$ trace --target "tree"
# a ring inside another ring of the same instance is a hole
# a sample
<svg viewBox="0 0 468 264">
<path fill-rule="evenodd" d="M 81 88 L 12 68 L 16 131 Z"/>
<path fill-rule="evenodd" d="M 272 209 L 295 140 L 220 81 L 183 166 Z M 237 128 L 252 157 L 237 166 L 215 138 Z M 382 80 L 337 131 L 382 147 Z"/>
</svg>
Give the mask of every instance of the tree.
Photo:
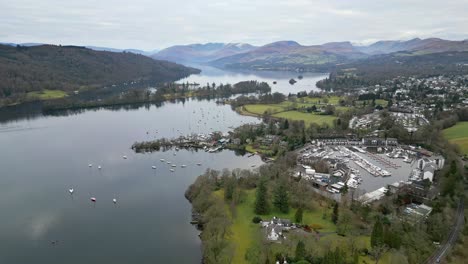
<svg viewBox="0 0 468 264">
<path fill-rule="evenodd" d="M 295 222 L 297 223 L 301 223 L 303 218 L 303 211 L 302 207 L 300 207 L 296 210 L 295 217 Z"/>
<path fill-rule="evenodd" d="M 266 180 L 264 177 L 260 178 L 256 189 L 255 212 L 255 213 L 260 215 L 264 215 L 269 213 L 269 206 L 267 198 L 268 194 L 267 193 L 267 184 Z"/>
<path fill-rule="evenodd" d="M 284 213 L 288 213 L 289 211 L 289 198 L 285 184 L 282 180 L 277 185 L 274 192 L 274 199 L 273 203 L 276 208 L 281 212 Z"/>
<path fill-rule="evenodd" d="M 339 218 L 337 224 L 337 232 L 340 236 L 341 235 L 345 236 L 348 231 L 350 223 L 351 223 L 351 216 L 348 211 L 343 211 L 339 216 Z"/>
<path fill-rule="evenodd" d="M 295 257 L 296 261 L 298 261 L 303 260 L 306 256 L 306 251 L 304 242 L 300 241 L 297 244 L 295 253 Z"/>
<path fill-rule="evenodd" d="M 372 248 L 371 252 L 370 253 L 373 257 L 375 260 L 375 264 L 378 264 L 381 258 L 388 249 L 386 245 L 381 244 Z"/>
<path fill-rule="evenodd" d="M 333 210 L 332 214 L 331 219 L 334 224 L 337 224 L 338 220 L 339 213 L 338 204 L 336 201 L 333 208 Z"/>
<path fill-rule="evenodd" d="M 374 247 L 380 246 L 383 245 L 384 240 L 383 233 L 383 226 L 380 218 L 379 216 L 374 224 L 373 229 L 371 235 L 371 246 Z"/>
<path fill-rule="evenodd" d="M 226 201 L 231 201 L 233 198 L 236 187 L 236 179 L 233 175 L 232 177 L 226 177 L 225 179 L 225 183 L 224 190 L 225 188 L 224 197 Z"/>
</svg>

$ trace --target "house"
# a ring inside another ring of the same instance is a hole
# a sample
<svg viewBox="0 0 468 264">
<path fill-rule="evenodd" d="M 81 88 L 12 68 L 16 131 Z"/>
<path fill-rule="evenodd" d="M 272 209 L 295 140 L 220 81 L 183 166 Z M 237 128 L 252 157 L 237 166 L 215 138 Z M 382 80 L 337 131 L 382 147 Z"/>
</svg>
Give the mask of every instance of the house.
<svg viewBox="0 0 468 264">
<path fill-rule="evenodd" d="M 435 170 L 435 168 L 433 164 L 426 164 L 422 171 L 422 177 L 423 179 L 427 179 L 431 181 L 432 183 L 433 179 Z"/>
<path fill-rule="evenodd" d="M 267 240 L 275 242 L 286 238 L 283 234 L 284 229 L 285 230 L 289 230 L 296 227 L 294 227 L 289 219 L 281 219 L 276 217 L 272 217 L 271 221 L 262 221 L 261 224 L 262 227 L 265 228 Z"/>
<path fill-rule="evenodd" d="M 241 139 L 239 138 L 234 138 L 232 141 L 233 144 L 236 145 L 240 145 L 241 143 Z"/>
</svg>

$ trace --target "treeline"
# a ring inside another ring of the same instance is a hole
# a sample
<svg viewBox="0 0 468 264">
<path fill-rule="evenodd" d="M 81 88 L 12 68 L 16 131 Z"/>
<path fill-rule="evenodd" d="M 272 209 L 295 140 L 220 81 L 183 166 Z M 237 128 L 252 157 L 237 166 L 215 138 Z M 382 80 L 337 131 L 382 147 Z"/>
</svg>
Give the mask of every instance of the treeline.
<svg viewBox="0 0 468 264">
<path fill-rule="evenodd" d="M 238 107 L 241 106 L 248 104 L 273 104 L 280 103 L 286 100 L 286 96 L 284 94 L 277 92 L 273 92 L 275 93 L 270 93 L 264 94 L 257 96 L 240 96 L 235 99 L 231 100 L 230 103 L 233 110 Z"/>
<path fill-rule="evenodd" d="M 185 84 L 167 83 L 157 88 L 155 92 L 142 89 L 135 89 L 111 96 L 104 99 L 95 100 L 83 100 L 77 97 L 71 97 L 50 101 L 44 102 L 44 110 L 48 111 L 52 110 L 86 108 L 138 103 L 156 103 L 168 100 L 172 100 L 188 98 L 225 98 L 235 94 L 265 93 L 271 90 L 270 86 L 266 82 L 246 81 L 232 85 L 228 84 L 224 85 L 220 83 L 217 87 L 215 83 L 203 87 L 195 88 L 191 88 Z"/>
<path fill-rule="evenodd" d="M 94 88 L 127 82 L 143 80 L 158 82 L 174 81 L 194 73 L 200 72 L 199 70 L 170 62 L 164 61 L 157 61 L 142 55 L 138 55 L 131 53 L 120 53 L 91 50 L 83 47 L 45 45 L 30 47 L 0 45 L 0 99 L 5 98 L 19 96 L 28 92 L 47 89 L 52 90 L 74 91 L 84 88 Z"/>
</svg>

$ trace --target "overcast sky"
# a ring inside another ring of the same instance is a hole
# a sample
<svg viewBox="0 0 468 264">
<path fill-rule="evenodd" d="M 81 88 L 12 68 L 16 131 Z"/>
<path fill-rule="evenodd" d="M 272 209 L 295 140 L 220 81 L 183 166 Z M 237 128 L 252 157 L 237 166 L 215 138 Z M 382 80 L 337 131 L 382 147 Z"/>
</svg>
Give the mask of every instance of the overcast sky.
<svg viewBox="0 0 468 264">
<path fill-rule="evenodd" d="M 85 0 L 75 1 L 59 0 L 0 0 L 0 42 L 12 42 L 16 43 L 33 42 L 60 44 L 89 45 L 119 48 L 158 49 L 177 44 L 216 42 L 245 42 L 257 45 L 261 45 L 280 40 L 295 40 L 304 45 L 317 44 L 333 41 L 349 41 L 363 43 L 384 39 L 407 39 L 415 37 L 437 37 L 456 40 L 468 39 L 468 0 L 396 0 L 365 0 L 361 1 L 341 0 L 314 1 L 310 0 L 136 0 L 129 1 L 115 0 Z"/>
</svg>

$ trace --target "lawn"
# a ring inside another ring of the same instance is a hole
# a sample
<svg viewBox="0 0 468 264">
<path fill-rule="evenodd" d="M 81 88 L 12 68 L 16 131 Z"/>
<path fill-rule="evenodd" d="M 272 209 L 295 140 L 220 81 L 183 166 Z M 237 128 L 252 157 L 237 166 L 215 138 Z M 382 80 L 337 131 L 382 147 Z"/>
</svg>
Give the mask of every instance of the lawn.
<svg viewBox="0 0 468 264">
<path fill-rule="evenodd" d="M 67 96 L 69 95 L 65 92 L 60 90 L 44 90 L 40 91 L 28 92 L 26 96 L 27 96 L 28 99 L 35 99 L 44 100 L 57 99 L 62 98 Z"/>
<path fill-rule="evenodd" d="M 463 153 L 468 155 L 468 122 L 459 122 L 454 126 L 443 130 L 443 134 L 445 138 L 449 140 L 450 142 L 459 146 Z"/>
<path fill-rule="evenodd" d="M 268 112 L 275 113 L 280 112 L 285 110 L 283 106 L 279 105 L 259 104 L 255 104 L 253 105 L 245 105 L 244 108 L 247 111 L 251 113 L 259 115 L 262 115 L 266 112 L 264 111 L 270 111 Z"/>
<path fill-rule="evenodd" d="M 246 263 L 245 258 L 245 254 L 247 250 L 253 243 L 257 242 L 261 229 L 259 225 L 252 223 L 252 218 L 257 215 L 254 212 L 255 190 L 247 190 L 245 200 L 244 202 L 236 206 L 236 211 L 234 216 L 233 214 L 233 223 L 231 229 L 232 233 L 231 240 L 236 245 L 236 249 L 233 263 Z M 305 211 L 303 217 L 303 224 L 319 224 L 324 228 L 319 231 L 326 232 L 330 232 L 335 231 L 336 227 L 330 220 L 321 218 L 324 212 L 323 210 L 319 210 L 315 211 Z M 285 214 L 274 211 L 268 215 L 261 215 L 262 219 L 270 220 L 274 216 L 294 220 L 295 209 L 291 209 L 289 213 Z M 223 190 L 215 192 L 221 200 L 223 196 Z M 327 208 L 327 214 L 330 215 L 331 211 Z"/>
<path fill-rule="evenodd" d="M 332 127 L 333 123 L 333 122 L 336 118 L 335 116 L 327 115 L 323 115 L 311 113 L 307 113 L 296 111 L 287 111 L 285 112 L 281 112 L 273 115 L 274 117 L 283 118 L 291 120 L 303 120 L 308 127 L 311 123 L 315 123 L 320 125 L 323 123 L 325 123 Z"/>
</svg>

